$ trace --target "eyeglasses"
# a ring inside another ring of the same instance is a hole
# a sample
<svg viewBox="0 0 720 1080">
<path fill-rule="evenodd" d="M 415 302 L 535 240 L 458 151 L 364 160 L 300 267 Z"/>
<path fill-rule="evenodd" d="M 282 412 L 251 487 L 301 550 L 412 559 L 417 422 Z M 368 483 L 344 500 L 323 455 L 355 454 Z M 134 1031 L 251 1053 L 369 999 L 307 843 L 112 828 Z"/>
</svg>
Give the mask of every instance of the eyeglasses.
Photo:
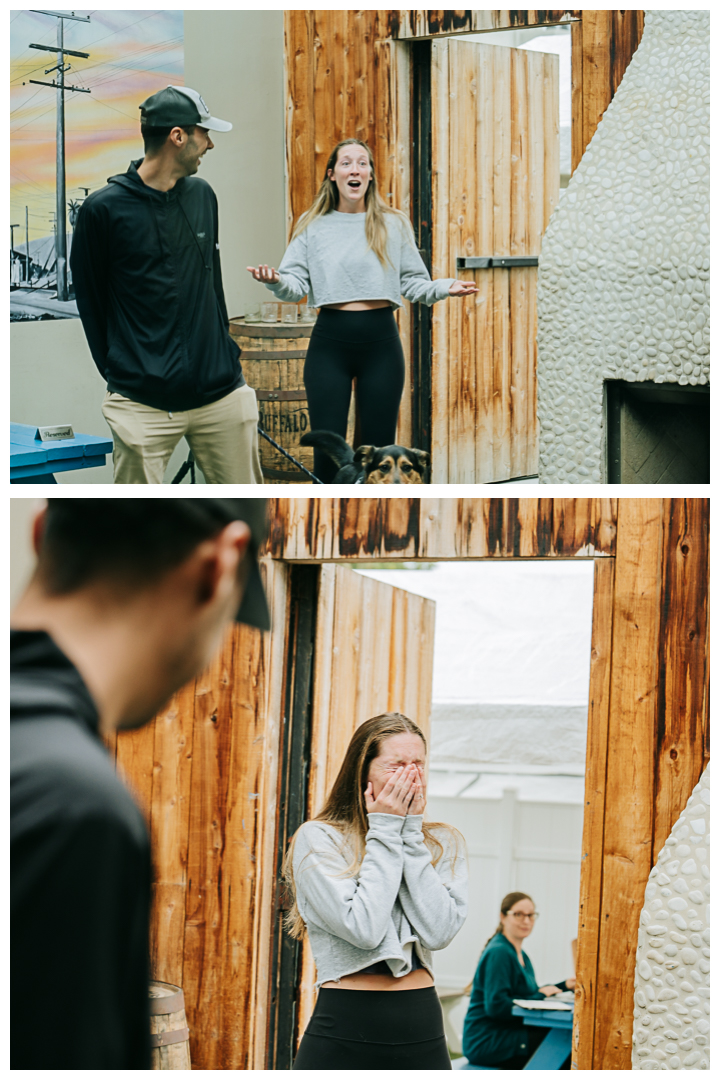
<svg viewBox="0 0 720 1080">
<path fill-rule="evenodd" d="M 521 920 L 528 919 L 533 922 L 539 917 L 539 913 L 535 912 L 531 914 L 520 912 L 512 911 L 507 913 L 517 920 Z"/>
</svg>

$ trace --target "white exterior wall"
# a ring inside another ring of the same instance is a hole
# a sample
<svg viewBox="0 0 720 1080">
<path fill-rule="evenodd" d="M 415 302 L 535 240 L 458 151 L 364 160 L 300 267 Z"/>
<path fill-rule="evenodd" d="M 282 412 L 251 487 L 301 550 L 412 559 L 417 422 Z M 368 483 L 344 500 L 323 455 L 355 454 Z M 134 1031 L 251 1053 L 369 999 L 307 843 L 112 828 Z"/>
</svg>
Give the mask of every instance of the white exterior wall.
<svg viewBox="0 0 720 1080">
<path fill-rule="evenodd" d="M 633 1069 L 708 1069 L 710 1061 L 710 776 L 708 765 L 650 873 L 638 934 L 632 1062 Z"/>
<path fill-rule="evenodd" d="M 543 237 L 538 286 L 538 413 L 540 425 L 540 483 L 591 483 L 605 481 L 604 380 L 705 385 L 709 377 L 709 11 L 655 11 L 646 11 L 643 38 Z"/>
<path fill-rule="evenodd" d="M 434 955 L 436 981 L 439 986 L 454 989 L 464 987 L 472 980 L 482 948 L 497 926 L 501 900 L 508 892 L 517 890 L 529 893 L 541 914 L 525 949 L 532 960 L 539 985 L 563 980 L 573 975 L 571 941 L 577 937 L 583 804 L 517 800 L 512 790 L 495 799 L 433 797 L 430 787 L 426 820 L 446 822 L 457 827 L 467 840 L 469 861 L 469 911 L 466 923 L 450 946 Z"/>
</svg>

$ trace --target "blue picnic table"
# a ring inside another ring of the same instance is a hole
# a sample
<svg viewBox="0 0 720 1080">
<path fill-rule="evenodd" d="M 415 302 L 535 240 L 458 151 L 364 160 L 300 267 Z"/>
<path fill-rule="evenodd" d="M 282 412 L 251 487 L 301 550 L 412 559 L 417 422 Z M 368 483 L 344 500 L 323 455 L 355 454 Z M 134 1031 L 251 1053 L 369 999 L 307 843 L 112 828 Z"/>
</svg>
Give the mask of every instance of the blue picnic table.
<svg viewBox="0 0 720 1080">
<path fill-rule="evenodd" d="M 10 483 L 36 484 L 41 483 L 56 483 L 54 473 L 101 466 L 105 464 L 107 454 L 112 453 L 113 443 L 111 438 L 81 434 L 77 434 L 71 439 L 43 442 L 36 436 L 37 428 L 30 425 L 10 423 Z"/>
<path fill-rule="evenodd" d="M 571 1052 L 572 1042 L 573 1010 L 528 1009 L 513 1004 L 512 1012 L 513 1016 L 522 1017 L 524 1025 L 544 1027 L 550 1029 L 542 1042 L 524 1067 L 525 1070 L 532 1069 L 556 1070 L 561 1068 Z"/>
</svg>

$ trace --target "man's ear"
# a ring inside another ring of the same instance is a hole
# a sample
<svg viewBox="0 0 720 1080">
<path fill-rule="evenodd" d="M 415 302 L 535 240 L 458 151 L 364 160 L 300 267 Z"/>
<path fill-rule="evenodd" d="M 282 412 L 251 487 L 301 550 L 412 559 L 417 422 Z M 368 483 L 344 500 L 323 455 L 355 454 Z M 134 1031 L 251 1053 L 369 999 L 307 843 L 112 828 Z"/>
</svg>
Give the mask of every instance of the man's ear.
<svg viewBox="0 0 720 1080">
<path fill-rule="evenodd" d="M 168 137 L 175 147 L 182 146 L 184 140 L 187 134 L 183 128 L 179 126 L 175 126 L 171 130 Z"/>
<path fill-rule="evenodd" d="M 244 521 L 234 521 L 225 526 L 217 536 L 200 544 L 197 550 L 197 556 L 200 561 L 199 599 L 201 603 L 209 603 L 216 599 L 223 600 L 236 592 L 239 578 L 239 568 L 246 555 L 251 537 L 250 527 Z"/>
<path fill-rule="evenodd" d="M 45 503 L 37 512 L 33 520 L 32 527 L 32 545 L 36 556 L 39 555 L 45 533 L 47 509 L 47 503 Z"/>
</svg>

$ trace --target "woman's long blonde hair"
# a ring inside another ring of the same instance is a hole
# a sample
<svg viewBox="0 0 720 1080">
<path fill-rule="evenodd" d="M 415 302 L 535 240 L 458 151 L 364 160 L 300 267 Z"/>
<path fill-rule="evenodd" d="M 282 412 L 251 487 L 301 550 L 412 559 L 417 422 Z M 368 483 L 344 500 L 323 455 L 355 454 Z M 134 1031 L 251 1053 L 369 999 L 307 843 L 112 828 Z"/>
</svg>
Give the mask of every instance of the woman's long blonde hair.
<svg viewBox="0 0 720 1080">
<path fill-rule="evenodd" d="M 351 138 L 339 142 L 333 149 L 327 162 L 324 179 L 316 196 L 310 207 L 299 219 L 293 231 L 291 240 L 303 233 L 315 219 L 337 209 L 339 199 L 337 183 L 328 176 L 329 170 L 334 172 L 339 154 L 342 148 L 349 145 L 357 145 L 363 148 L 367 154 L 372 174 L 365 197 L 366 213 L 366 224 L 365 229 L 368 246 L 377 256 L 383 266 L 387 266 L 389 262 L 387 255 L 387 228 L 384 216 L 388 214 L 399 217 L 405 224 L 412 236 L 412 227 L 408 218 L 404 213 L 389 206 L 380 195 L 373 154 L 368 144 L 361 140 Z"/>
<path fill-rule="evenodd" d="M 365 853 L 365 838 L 369 825 L 364 795 L 370 763 L 379 755 L 383 741 L 395 735 L 411 734 L 419 737 L 427 750 L 427 743 L 420 727 L 401 713 L 393 712 L 379 715 L 364 722 L 354 733 L 331 791 L 321 811 L 311 820 L 332 825 L 348 842 L 354 857 L 352 862 L 342 876 L 353 877 L 359 872 Z M 293 867 L 293 856 L 297 832 L 289 845 L 283 866 L 284 883 L 292 905 L 285 918 L 285 927 L 290 936 L 301 939 L 305 936 L 305 926 L 298 910 Z M 462 835 L 451 826 L 433 822 L 423 824 L 422 829 L 425 842 L 433 856 L 431 865 L 436 865 L 444 853 L 443 844 L 433 830 L 443 829 L 453 841 L 453 864 L 464 844 Z"/>
</svg>

